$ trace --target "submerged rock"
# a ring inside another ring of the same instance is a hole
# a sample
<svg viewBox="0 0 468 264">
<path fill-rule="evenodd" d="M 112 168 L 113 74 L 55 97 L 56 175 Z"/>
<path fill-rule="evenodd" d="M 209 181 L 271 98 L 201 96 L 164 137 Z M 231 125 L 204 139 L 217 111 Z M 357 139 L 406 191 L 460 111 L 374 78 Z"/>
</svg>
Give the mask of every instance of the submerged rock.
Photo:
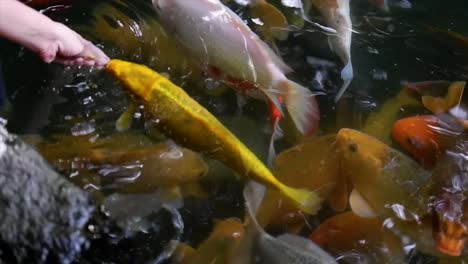
<svg viewBox="0 0 468 264">
<path fill-rule="evenodd" d="M 4 127 L 0 125 L 0 262 L 13 263 L 69 263 L 76 257 L 87 244 L 87 240 L 82 232 L 83 228 L 90 218 L 94 208 L 86 193 L 53 171 L 50 167 L 38 153 L 24 143 L 17 137 L 8 133 Z"/>
</svg>

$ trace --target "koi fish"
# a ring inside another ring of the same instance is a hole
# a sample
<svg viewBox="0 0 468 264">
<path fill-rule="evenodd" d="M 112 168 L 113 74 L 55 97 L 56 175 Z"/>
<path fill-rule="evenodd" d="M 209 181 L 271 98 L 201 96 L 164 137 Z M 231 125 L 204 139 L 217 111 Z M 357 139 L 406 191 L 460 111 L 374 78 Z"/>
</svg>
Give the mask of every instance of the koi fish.
<svg viewBox="0 0 468 264">
<path fill-rule="evenodd" d="M 312 3 L 324 18 L 328 26 L 336 30 L 336 34 L 329 36 L 330 46 L 338 56 L 344 65 L 344 67 L 341 72 L 341 76 L 343 83 L 334 100 L 338 101 L 346 90 L 353 78 L 353 69 L 351 61 L 351 49 L 352 27 L 350 16 L 349 0 L 313 0 Z"/>
<path fill-rule="evenodd" d="M 246 212 L 244 223 L 236 218 L 229 218 L 217 222 L 208 238 L 201 243 L 196 250 L 184 244 L 180 244 L 172 259 L 172 264 L 202 264 L 206 263 L 233 264 L 265 263 L 280 264 L 286 263 L 293 264 L 309 264 L 313 263 L 336 264 L 337 262 L 327 253 L 311 241 L 295 235 L 285 234 L 275 237 L 267 233 L 263 228 L 259 226 L 255 218 L 255 214 L 265 192 L 265 188 L 262 186 L 253 182 L 249 182 L 244 189 L 244 193 Z"/>
<path fill-rule="evenodd" d="M 275 160 L 274 172 L 278 179 L 288 185 L 294 187 L 301 187 L 317 191 L 322 198 L 326 199 L 331 208 L 337 211 L 342 211 L 347 207 L 348 197 L 347 184 L 346 180 L 341 177 L 340 172 L 339 159 L 335 143 L 336 135 L 328 135 L 321 137 L 313 137 L 291 148 L 280 153 Z M 257 211 L 257 218 L 260 225 L 269 229 L 285 229 L 292 233 L 297 233 L 305 224 L 304 214 L 297 209 L 289 202 L 282 198 L 278 192 L 273 190 L 267 190 L 264 198 L 260 206 Z"/>
<path fill-rule="evenodd" d="M 448 86 L 446 95 L 443 97 L 434 96 L 430 95 L 422 95 L 421 100 L 424 106 L 429 110 L 435 114 L 438 114 L 447 112 L 451 109 L 459 105 L 460 105 L 466 83 L 462 81 L 458 81 L 452 83 Z"/>
<path fill-rule="evenodd" d="M 172 76 L 180 76 L 182 79 L 195 84 L 205 85 L 203 78 L 203 73 L 198 64 L 190 58 L 187 57 L 176 40 L 167 34 L 155 16 L 150 1 L 137 2 L 133 1 L 129 2 L 124 0 L 113 0 L 111 1 L 99 1 L 94 3 L 92 9 L 89 14 L 90 18 L 88 23 L 77 25 L 77 30 L 89 37 L 108 43 L 113 47 L 114 52 L 113 56 L 118 57 L 133 58 L 139 62 L 161 72 L 166 72 Z"/>
<path fill-rule="evenodd" d="M 435 195 L 434 186 L 441 186 L 434 182 L 435 174 L 425 170 L 413 160 L 376 139 L 361 132 L 349 129 L 341 129 L 337 136 L 337 144 L 341 150 L 342 159 L 341 164 L 344 172 L 351 180 L 355 188 L 373 211 L 376 217 L 382 219 L 392 217 L 397 229 L 402 232 L 418 240 L 417 246 L 425 251 L 436 249 L 445 254 L 455 255 L 460 253 L 467 235 L 466 226 L 460 221 L 461 215 L 463 196 L 459 200 L 445 197 L 458 194 L 445 190 L 445 196 Z M 435 228 L 432 241 L 425 241 L 420 237 L 427 236 L 427 219 L 432 217 L 427 213 L 432 207 L 439 219 L 432 223 Z M 457 164 L 462 164 L 464 158 L 462 154 Z M 460 172 L 452 175 L 460 175 Z M 360 213 L 353 210 L 359 216 Z M 444 171 L 448 171 L 445 167 Z"/>
<path fill-rule="evenodd" d="M 377 217 L 387 217 L 391 216 L 407 220 L 416 220 L 421 216 L 426 214 L 429 197 L 428 187 L 431 178 L 429 172 L 424 169 L 415 161 L 403 154 L 391 148 L 384 143 L 373 137 L 359 131 L 350 129 L 341 129 L 338 133 L 336 139 L 337 144 L 341 157 L 340 163 L 343 175 L 349 179 L 357 193 L 361 195 L 363 200 L 367 202 L 374 212 Z M 394 206 L 398 206 L 398 210 L 394 210 Z"/>
<path fill-rule="evenodd" d="M 436 116 L 426 115 L 420 116 L 410 117 L 398 120 L 394 125 L 392 131 L 392 137 L 403 149 L 417 160 L 424 166 L 430 168 L 434 166 L 436 162 L 444 153 L 444 142 L 442 142 L 442 138 L 448 139 L 443 133 L 443 129 L 440 127 L 439 120 Z"/>
<path fill-rule="evenodd" d="M 462 102 L 463 95 L 466 82 L 460 81 L 453 82 L 441 81 L 425 81 L 427 82 L 405 83 L 406 90 L 413 94 L 420 96 L 423 106 L 437 116 L 422 116 L 403 119 L 395 123 L 393 129 L 393 137 L 404 149 L 418 160 L 425 166 L 432 167 L 439 158 L 444 155 L 451 142 L 467 129 L 467 124 L 466 107 Z"/>
<path fill-rule="evenodd" d="M 433 231 L 433 236 L 435 241 L 435 245 L 440 252 L 452 256 L 460 256 L 465 245 L 468 235 L 468 222 L 465 215 L 464 205 L 465 195 L 461 193 L 457 193 L 443 192 L 435 197 L 435 201 L 431 204 L 435 214 L 436 215 L 434 223 L 435 228 Z"/>
<path fill-rule="evenodd" d="M 466 205 L 466 199 L 468 192 L 466 185 L 468 177 L 466 157 L 468 153 L 468 141 L 466 135 L 456 136 L 454 143 L 447 151 L 445 156 L 437 165 L 433 171 L 432 177 L 433 181 L 433 191 L 434 195 L 430 205 L 433 212 L 435 214 L 433 235 L 438 249 L 445 254 L 453 256 L 458 256 L 463 252 L 468 235 L 468 213 Z"/>
<path fill-rule="evenodd" d="M 209 236 L 195 250 L 184 244 L 179 244 L 175 254 L 173 255 L 171 264 L 201 264 L 205 263 L 218 264 L 229 264 L 227 263 L 235 264 L 232 260 L 240 247 L 240 244 L 244 242 L 246 235 L 246 231 L 240 219 L 234 218 L 229 218 L 217 222 Z"/>
<path fill-rule="evenodd" d="M 346 252 L 352 251 L 365 257 L 368 255 L 371 260 L 369 263 L 404 263 L 405 256 L 400 238 L 393 234 L 383 226 L 383 221 L 375 218 L 363 218 L 350 211 L 333 216 L 324 221 L 310 234 L 309 239 L 310 239 L 326 250 L 342 257 L 346 261 Z"/>
<path fill-rule="evenodd" d="M 428 93 L 436 92 L 441 90 L 445 90 L 450 86 L 450 82 L 449 81 L 441 80 L 435 80 L 433 81 L 428 81 L 412 82 L 404 81 L 403 80 L 402 85 L 408 92 L 408 93 L 415 96 L 420 95 L 424 95 Z"/>
<path fill-rule="evenodd" d="M 402 89 L 395 97 L 388 100 L 381 106 L 378 112 L 370 113 L 363 126 L 362 131 L 381 140 L 386 143 L 390 143 L 391 139 L 391 133 L 393 124 L 398 117 L 402 107 L 409 106 L 419 106 L 420 102 L 409 94 L 406 89 Z"/>
<path fill-rule="evenodd" d="M 242 5 L 249 5 L 250 11 L 252 18 L 261 20 L 254 23 L 258 25 L 259 30 L 264 38 L 269 42 L 274 38 L 280 40 L 286 40 L 288 36 L 288 31 L 283 29 L 288 29 L 288 22 L 286 18 L 281 11 L 277 9 L 274 5 L 265 0 L 250 0 L 244 1 L 235 0 L 236 3 Z"/>
<path fill-rule="evenodd" d="M 193 150 L 206 154 L 222 162 L 244 177 L 251 178 L 279 191 L 299 208 L 305 212 L 311 214 L 317 212 L 320 207 L 320 199 L 317 193 L 301 189 L 296 189 L 289 187 L 278 181 L 262 162 L 209 112 L 189 96 L 184 90 L 177 86 L 161 75 L 144 66 L 119 60 L 111 60 L 106 68 L 109 72 L 123 83 L 125 87 L 141 101 L 144 107 L 144 113 L 155 121 L 161 132 L 181 145 Z"/>
<path fill-rule="evenodd" d="M 247 237 L 253 240 L 252 244 L 256 250 L 255 254 L 255 263 L 281 264 L 285 263 L 294 264 L 337 264 L 335 259 L 313 242 L 305 238 L 290 234 L 285 234 L 275 237 L 268 234 L 257 222 L 255 216 L 258 208 L 263 198 L 265 191 L 264 187 L 254 182 L 249 182 L 245 187 L 243 193 L 246 205 L 246 221 Z M 237 263 L 246 263 L 245 261 Z"/>
<path fill-rule="evenodd" d="M 341 249 L 352 248 L 351 244 L 360 240 L 376 239 L 372 237 L 377 235 L 377 240 L 381 239 L 380 233 L 382 224 L 380 220 L 373 218 L 364 218 L 360 217 L 351 211 L 331 217 L 323 222 L 310 234 L 309 238 L 322 247 L 329 247 L 337 249 Z M 364 228 L 356 228 L 360 226 Z"/>
<path fill-rule="evenodd" d="M 106 180 L 112 179 L 110 184 L 114 185 L 119 192 L 135 193 L 152 192 L 161 187 L 170 188 L 197 182 L 207 174 L 209 168 L 200 155 L 190 150 L 168 143 L 155 143 L 145 136 L 135 133 L 120 133 L 95 140 L 92 136 L 70 136 L 66 135 L 54 136 L 53 141 L 46 141 L 42 139 L 36 139 L 26 138 L 27 141 L 32 143 L 45 158 L 53 165 L 55 169 L 66 174 L 79 174 L 82 181 L 90 181 L 86 178 L 93 178 L 97 175 L 105 175 Z M 100 185 L 97 181 L 94 185 Z"/>
<path fill-rule="evenodd" d="M 465 81 L 459 81 L 451 82 L 439 80 L 435 81 L 411 82 L 404 82 L 403 85 L 408 92 L 410 94 L 414 96 L 420 96 L 423 105 L 434 114 L 438 114 L 448 112 L 452 109 L 460 105 L 463 96 L 464 90 L 466 83 Z"/>
<path fill-rule="evenodd" d="M 203 68 L 208 70 L 213 67 L 221 72 L 224 77 L 236 90 L 255 98 L 267 98 L 283 116 L 282 108 L 279 97 L 283 98 L 286 107 L 297 129 L 304 134 L 317 124 L 319 119 L 318 106 L 313 94 L 306 88 L 288 79 L 285 74 L 292 71 L 243 21 L 243 20 L 218 0 L 193 0 L 189 2 L 185 0 L 153 0 L 153 4 L 165 29 L 171 34 L 202 63 Z M 273 138 L 281 136 L 280 127 L 274 127 Z"/>
</svg>

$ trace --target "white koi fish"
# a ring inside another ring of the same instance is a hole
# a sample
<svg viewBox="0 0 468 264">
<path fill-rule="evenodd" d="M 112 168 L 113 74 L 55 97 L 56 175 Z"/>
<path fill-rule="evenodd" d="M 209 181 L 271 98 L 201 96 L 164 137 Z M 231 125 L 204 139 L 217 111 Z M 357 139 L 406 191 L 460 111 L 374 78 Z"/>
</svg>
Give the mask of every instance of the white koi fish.
<svg viewBox="0 0 468 264">
<path fill-rule="evenodd" d="M 218 0 L 153 0 L 153 4 L 166 31 L 171 34 L 184 46 L 202 63 L 205 70 L 215 69 L 225 81 L 237 90 L 256 98 L 265 98 L 271 103 L 270 112 L 279 111 L 283 117 L 281 105 L 283 101 L 293 121 L 300 132 L 307 133 L 316 128 L 319 119 L 318 106 L 313 94 L 306 88 L 288 79 L 285 74 L 292 71 L 244 22 L 241 18 Z M 272 139 L 281 136 L 281 130 L 278 125 L 278 120 L 274 120 L 275 125 Z"/>
<path fill-rule="evenodd" d="M 335 98 L 336 102 L 343 94 L 353 78 L 353 69 L 351 61 L 351 49 L 352 27 L 352 23 L 350 17 L 350 13 L 349 0 L 313 0 L 312 3 L 323 16 L 328 26 L 336 30 L 337 33 L 329 36 L 331 47 L 338 56 L 345 66 L 341 72 L 341 77 L 343 80 L 343 84 Z"/>
</svg>

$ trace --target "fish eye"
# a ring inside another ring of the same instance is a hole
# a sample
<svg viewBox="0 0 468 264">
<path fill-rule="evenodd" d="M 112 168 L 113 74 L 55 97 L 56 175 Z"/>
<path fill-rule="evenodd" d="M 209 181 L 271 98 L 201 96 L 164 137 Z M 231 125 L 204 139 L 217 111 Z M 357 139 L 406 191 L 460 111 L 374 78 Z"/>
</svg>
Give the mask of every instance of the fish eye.
<svg viewBox="0 0 468 264">
<path fill-rule="evenodd" d="M 417 140 L 413 138 L 407 138 L 406 140 L 408 144 L 414 147 L 418 148 L 422 147 L 418 140 Z"/>
<path fill-rule="evenodd" d="M 357 152 L 358 148 L 357 144 L 353 143 L 349 145 L 349 150 L 354 153 Z"/>
</svg>

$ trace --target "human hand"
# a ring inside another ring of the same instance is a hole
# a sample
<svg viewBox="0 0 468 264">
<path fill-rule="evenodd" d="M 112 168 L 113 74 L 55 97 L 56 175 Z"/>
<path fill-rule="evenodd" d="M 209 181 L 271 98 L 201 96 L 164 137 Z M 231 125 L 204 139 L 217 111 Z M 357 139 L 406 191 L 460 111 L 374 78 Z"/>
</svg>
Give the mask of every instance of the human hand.
<svg viewBox="0 0 468 264">
<path fill-rule="evenodd" d="M 109 59 L 102 51 L 89 41 L 83 38 L 77 33 L 64 25 L 60 23 L 54 22 L 54 26 L 51 30 L 50 36 L 43 38 L 38 38 L 45 41 L 38 43 L 38 47 L 36 51 L 43 61 L 47 63 L 55 62 L 67 65 L 82 65 L 102 67 L 108 63 Z"/>
<path fill-rule="evenodd" d="M 110 59 L 98 48 L 88 41 L 83 38 L 77 33 L 66 26 L 60 23 L 55 22 L 46 16 L 27 6 L 16 0 L 0 0 L 0 36 L 24 46 L 39 55 L 42 60 L 47 63 L 56 62 L 68 65 L 83 65 L 103 67 Z"/>
</svg>

